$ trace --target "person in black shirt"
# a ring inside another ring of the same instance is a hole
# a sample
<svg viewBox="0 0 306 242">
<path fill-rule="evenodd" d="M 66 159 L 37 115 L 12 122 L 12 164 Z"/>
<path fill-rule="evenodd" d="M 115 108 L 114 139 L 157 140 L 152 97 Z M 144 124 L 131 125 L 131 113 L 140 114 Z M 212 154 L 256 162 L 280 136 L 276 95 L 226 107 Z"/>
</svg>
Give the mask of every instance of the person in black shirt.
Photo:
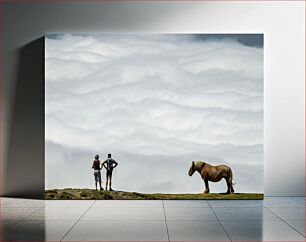
<svg viewBox="0 0 306 242">
<path fill-rule="evenodd" d="M 108 154 L 108 156 L 107 160 L 106 160 L 102 163 L 102 167 L 105 167 L 106 169 L 106 188 L 105 188 L 107 191 L 107 187 L 109 183 L 109 191 L 113 191 L 112 186 L 112 174 L 113 170 L 118 164 L 115 160 L 111 158 L 111 154 Z"/>
<path fill-rule="evenodd" d="M 94 173 L 95 183 L 96 191 L 97 189 L 97 184 L 99 181 L 100 190 L 103 190 L 101 183 L 102 183 L 101 178 L 101 170 L 102 168 L 101 163 L 99 159 L 99 155 L 96 155 L 92 165 L 92 169 L 94 169 Z"/>
</svg>

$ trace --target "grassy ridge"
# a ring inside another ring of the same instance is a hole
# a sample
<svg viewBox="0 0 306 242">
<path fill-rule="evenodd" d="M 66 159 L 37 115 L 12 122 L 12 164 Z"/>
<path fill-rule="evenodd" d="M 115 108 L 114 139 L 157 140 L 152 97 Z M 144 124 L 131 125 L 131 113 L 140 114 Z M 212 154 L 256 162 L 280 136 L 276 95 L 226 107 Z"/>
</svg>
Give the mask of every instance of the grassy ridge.
<svg viewBox="0 0 306 242">
<path fill-rule="evenodd" d="M 75 189 L 68 188 L 64 189 L 45 190 L 45 199 L 60 199 L 65 200 L 69 199 L 76 200 L 129 200 L 178 200 L 197 200 L 202 199 L 213 200 L 211 199 L 227 200 L 246 199 L 259 200 L 263 199 L 263 194 L 249 193 L 222 194 L 213 194 L 215 193 L 207 194 L 200 193 L 198 194 L 163 194 L 157 193 L 149 194 L 132 192 L 118 191 L 98 191 L 90 189 Z"/>
</svg>

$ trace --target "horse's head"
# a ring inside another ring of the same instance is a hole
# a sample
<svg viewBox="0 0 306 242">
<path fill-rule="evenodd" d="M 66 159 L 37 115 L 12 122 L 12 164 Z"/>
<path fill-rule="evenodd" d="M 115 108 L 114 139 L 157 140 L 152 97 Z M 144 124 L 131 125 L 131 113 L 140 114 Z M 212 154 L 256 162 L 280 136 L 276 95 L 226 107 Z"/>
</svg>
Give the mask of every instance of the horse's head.
<svg viewBox="0 0 306 242">
<path fill-rule="evenodd" d="M 195 163 L 193 160 L 192 163 L 188 173 L 189 176 L 192 176 L 194 173 L 196 169 L 195 170 L 196 166 L 195 168 Z"/>
</svg>

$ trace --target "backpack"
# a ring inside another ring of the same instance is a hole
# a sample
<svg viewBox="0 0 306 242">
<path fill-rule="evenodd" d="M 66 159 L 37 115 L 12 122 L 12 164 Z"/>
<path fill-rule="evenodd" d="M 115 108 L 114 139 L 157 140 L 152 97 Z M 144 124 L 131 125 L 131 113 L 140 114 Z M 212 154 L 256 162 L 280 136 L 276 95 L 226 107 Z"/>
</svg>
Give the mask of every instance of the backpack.
<svg viewBox="0 0 306 242">
<path fill-rule="evenodd" d="M 113 159 L 109 158 L 107 160 L 107 170 L 109 171 L 113 171 Z"/>
<path fill-rule="evenodd" d="M 96 158 L 93 163 L 93 166 L 94 170 L 100 170 L 100 160 L 96 160 Z"/>
</svg>

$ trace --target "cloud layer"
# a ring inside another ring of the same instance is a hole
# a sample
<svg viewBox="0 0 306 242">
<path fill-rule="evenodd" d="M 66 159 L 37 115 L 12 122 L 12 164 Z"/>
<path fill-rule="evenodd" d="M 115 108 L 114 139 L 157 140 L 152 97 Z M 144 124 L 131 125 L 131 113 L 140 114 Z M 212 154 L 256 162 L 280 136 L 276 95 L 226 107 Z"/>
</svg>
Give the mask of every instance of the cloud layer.
<svg viewBox="0 0 306 242">
<path fill-rule="evenodd" d="M 75 187 L 93 187 L 94 183 L 91 168 L 91 162 L 96 152 L 104 158 L 109 151 L 120 164 L 114 175 L 114 189 L 144 192 L 202 192 L 203 184 L 199 176 L 191 179 L 186 176 L 191 160 L 203 160 L 213 164 L 223 163 L 232 167 L 237 191 L 244 192 L 263 192 L 263 49 L 244 45 L 234 40 L 223 38 L 216 40 L 202 40 L 194 35 L 66 35 L 47 36 L 46 41 L 46 188 Z M 212 185 L 212 191 L 222 191 L 226 189 L 225 182 Z"/>
</svg>

